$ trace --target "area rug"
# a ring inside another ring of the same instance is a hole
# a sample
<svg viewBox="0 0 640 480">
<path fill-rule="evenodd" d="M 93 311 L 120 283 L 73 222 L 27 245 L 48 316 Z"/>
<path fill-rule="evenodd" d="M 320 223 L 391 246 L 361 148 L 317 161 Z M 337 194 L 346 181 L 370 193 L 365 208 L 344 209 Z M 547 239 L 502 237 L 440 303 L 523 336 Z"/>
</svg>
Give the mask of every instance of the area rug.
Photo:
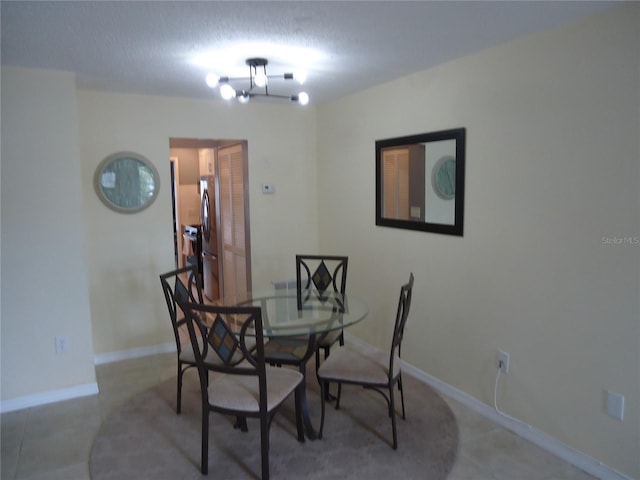
<svg viewBox="0 0 640 480">
<path fill-rule="evenodd" d="M 298 443 L 296 436 L 293 399 L 288 399 L 274 419 L 270 432 L 270 475 L 272 480 L 352 479 L 356 480 L 419 479 L 444 480 L 452 469 L 458 449 L 459 434 L 454 414 L 444 400 L 431 388 L 408 375 L 404 375 L 406 421 L 398 415 L 398 450 L 392 450 L 391 420 L 387 415 L 384 399 L 376 393 L 355 387 L 344 386 L 339 411 L 328 403 L 323 439 Z M 199 386 L 195 375 L 186 375 L 183 390 L 182 414 L 175 415 L 176 378 L 170 379 L 134 397 L 105 420 L 94 442 L 90 458 L 90 471 L 92 480 L 191 479 L 206 478 L 228 480 L 260 479 L 260 455 L 259 426 L 256 419 L 248 419 L 249 431 L 244 433 L 233 428 L 233 418 L 215 414 L 210 414 L 209 477 L 200 475 L 200 407 Z M 320 412 L 319 390 L 314 375 L 308 375 L 308 395 L 312 421 L 319 428 Z M 397 407 L 401 408 L 398 394 Z"/>
</svg>

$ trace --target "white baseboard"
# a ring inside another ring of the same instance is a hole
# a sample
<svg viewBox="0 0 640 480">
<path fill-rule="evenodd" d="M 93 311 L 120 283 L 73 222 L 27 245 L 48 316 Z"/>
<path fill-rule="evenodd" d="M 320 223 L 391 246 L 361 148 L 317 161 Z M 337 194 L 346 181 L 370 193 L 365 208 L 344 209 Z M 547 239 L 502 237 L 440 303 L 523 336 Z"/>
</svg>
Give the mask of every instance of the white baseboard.
<svg viewBox="0 0 640 480">
<path fill-rule="evenodd" d="M 508 418 L 499 414 L 495 409 L 472 396 L 409 364 L 402 360 L 402 371 L 430 386 L 440 393 L 457 401 L 470 409 L 491 420 L 550 453 L 579 468 L 593 476 L 603 480 L 633 480 L 632 478 L 612 468 L 584 453 L 577 450 L 521 421 Z M 345 332 L 345 338 L 351 343 L 366 350 L 377 350 L 375 347 Z"/>
<path fill-rule="evenodd" d="M 72 387 L 45 392 L 15 398 L 7 400 L 3 400 L 0 404 L 0 412 L 3 413 L 32 407 L 80 397 L 98 394 L 99 390 L 96 382 L 80 385 Z"/>
<path fill-rule="evenodd" d="M 175 343 L 169 343 L 158 345 L 111 352 L 95 355 L 94 360 L 95 365 L 99 365 L 118 361 L 143 357 L 158 354 L 174 352 L 176 351 L 176 347 Z"/>
<path fill-rule="evenodd" d="M 3 413 L 28 408 L 90 395 L 99 394 L 98 384 L 94 382 L 89 384 L 79 385 L 67 388 L 49 391 L 1 401 L 0 405 L 0 413 Z M 94 364 L 98 365 L 118 361 L 165 353 L 176 352 L 175 342 L 154 346 L 111 352 L 94 356 Z"/>
<path fill-rule="evenodd" d="M 632 478 L 577 450 L 523 422 L 502 416 L 493 408 L 470 395 L 407 363 L 402 361 L 403 371 L 430 386 L 440 393 L 451 398 L 554 455 L 596 477 L 605 480 L 633 480 Z M 2 413 L 99 393 L 98 386 L 96 382 L 88 384 L 1 401 L 0 409 Z M 96 365 L 164 353 L 176 352 L 176 348 L 174 343 L 106 353 L 94 356 L 94 361 Z M 366 350 L 377 350 L 375 347 L 345 332 L 345 336 L 349 342 Z"/>
</svg>

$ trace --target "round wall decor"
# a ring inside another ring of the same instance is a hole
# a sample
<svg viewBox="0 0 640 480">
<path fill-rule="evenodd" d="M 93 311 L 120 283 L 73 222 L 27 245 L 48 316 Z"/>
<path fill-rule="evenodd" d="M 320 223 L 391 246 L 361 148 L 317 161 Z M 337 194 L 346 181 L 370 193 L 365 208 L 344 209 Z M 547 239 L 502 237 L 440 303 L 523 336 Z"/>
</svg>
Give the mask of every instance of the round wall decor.
<svg viewBox="0 0 640 480">
<path fill-rule="evenodd" d="M 455 196 L 456 178 L 456 159 L 452 156 L 444 156 L 437 161 L 433 169 L 432 184 L 434 189 L 438 196 L 444 199 L 451 199 Z"/>
<path fill-rule="evenodd" d="M 159 187 L 159 175 L 154 165 L 147 159 L 141 155 L 131 152 L 119 152 L 108 156 L 99 164 L 94 175 L 94 187 L 99 198 L 107 207 L 121 213 L 136 213 L 150 206 L 158 195 Z"/>
</svg>

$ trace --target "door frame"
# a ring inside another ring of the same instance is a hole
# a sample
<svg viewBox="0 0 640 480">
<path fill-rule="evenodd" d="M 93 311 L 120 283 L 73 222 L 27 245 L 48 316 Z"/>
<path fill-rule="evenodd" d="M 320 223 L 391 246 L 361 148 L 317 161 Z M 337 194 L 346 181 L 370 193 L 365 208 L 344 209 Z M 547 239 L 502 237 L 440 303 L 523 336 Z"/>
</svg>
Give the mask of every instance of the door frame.
<svg viewBox="0 0 640 480">
<path fill-rule="evenodd" d="M 169 140 L 170 155 L 169 153 L 170 162 L 175 161 L 174 165 L 175 175 L 175 205 L 171 207 L 178 213 L 180 197 L 179 190 L 180 186 L 179 181 L 179 159 L 174 155 L 170 151 L 175 148 L 196 150 L 204 148 L 212 148 L 216 150 L 220 148 L 237 144 L 242 144 L 244 212 L 245 238 L 246 268 L 246 284 L 247 291 L 251 291 L 252 279 L 251 275 L 250 222 L 248 155 L 248 141 L 245 139 L 234 140 L 212 139 L 203 139 L 174 137 L 170 137 Z M 180 259 L 180 253 L 182 249 L 180 226 L 178 217 L 179 213 L 173 215 L 174 228 L 178 230 L 178 252 L 174 252 Z M 221 288 L 221 296 L 223 293 L 223 286 L 224 271 L 222 258 L 219 256 L 218 262 L 219 272 L 219 277 Z M 219 254 L 222 247 L 222 242 L 220 229 L 218 229 L 218 246 Z M 218 184 L 218 164 L 216 160 L 214 172 L 216 179 L 216 184 Z M 219 222 L 219 212 L 216 212 L 216 221 Z M 216 209 L 219 209 L 219 202 L 216 200 Z M 218 185 L 215 191 L 219 191 Z"/>
</svg>

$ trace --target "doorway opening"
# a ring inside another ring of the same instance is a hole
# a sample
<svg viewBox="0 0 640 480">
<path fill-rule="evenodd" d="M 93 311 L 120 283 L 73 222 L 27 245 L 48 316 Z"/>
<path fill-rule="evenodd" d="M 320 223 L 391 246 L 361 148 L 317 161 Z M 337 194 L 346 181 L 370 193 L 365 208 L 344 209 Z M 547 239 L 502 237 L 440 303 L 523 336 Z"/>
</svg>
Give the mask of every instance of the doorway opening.
<svg viewBox="0 0 640 480">
<path fill-rule="evenodd" d="M 180 138 L 169 138 L 172 180 L 174 245 L 177 269 L 192 264 L 198 264 L 204 293 L 208 299 L 213 300 L 225 296 L 233 296 L 251 291 L 251 271 L 247 140 L 211 140 Z"/>
</svg>

